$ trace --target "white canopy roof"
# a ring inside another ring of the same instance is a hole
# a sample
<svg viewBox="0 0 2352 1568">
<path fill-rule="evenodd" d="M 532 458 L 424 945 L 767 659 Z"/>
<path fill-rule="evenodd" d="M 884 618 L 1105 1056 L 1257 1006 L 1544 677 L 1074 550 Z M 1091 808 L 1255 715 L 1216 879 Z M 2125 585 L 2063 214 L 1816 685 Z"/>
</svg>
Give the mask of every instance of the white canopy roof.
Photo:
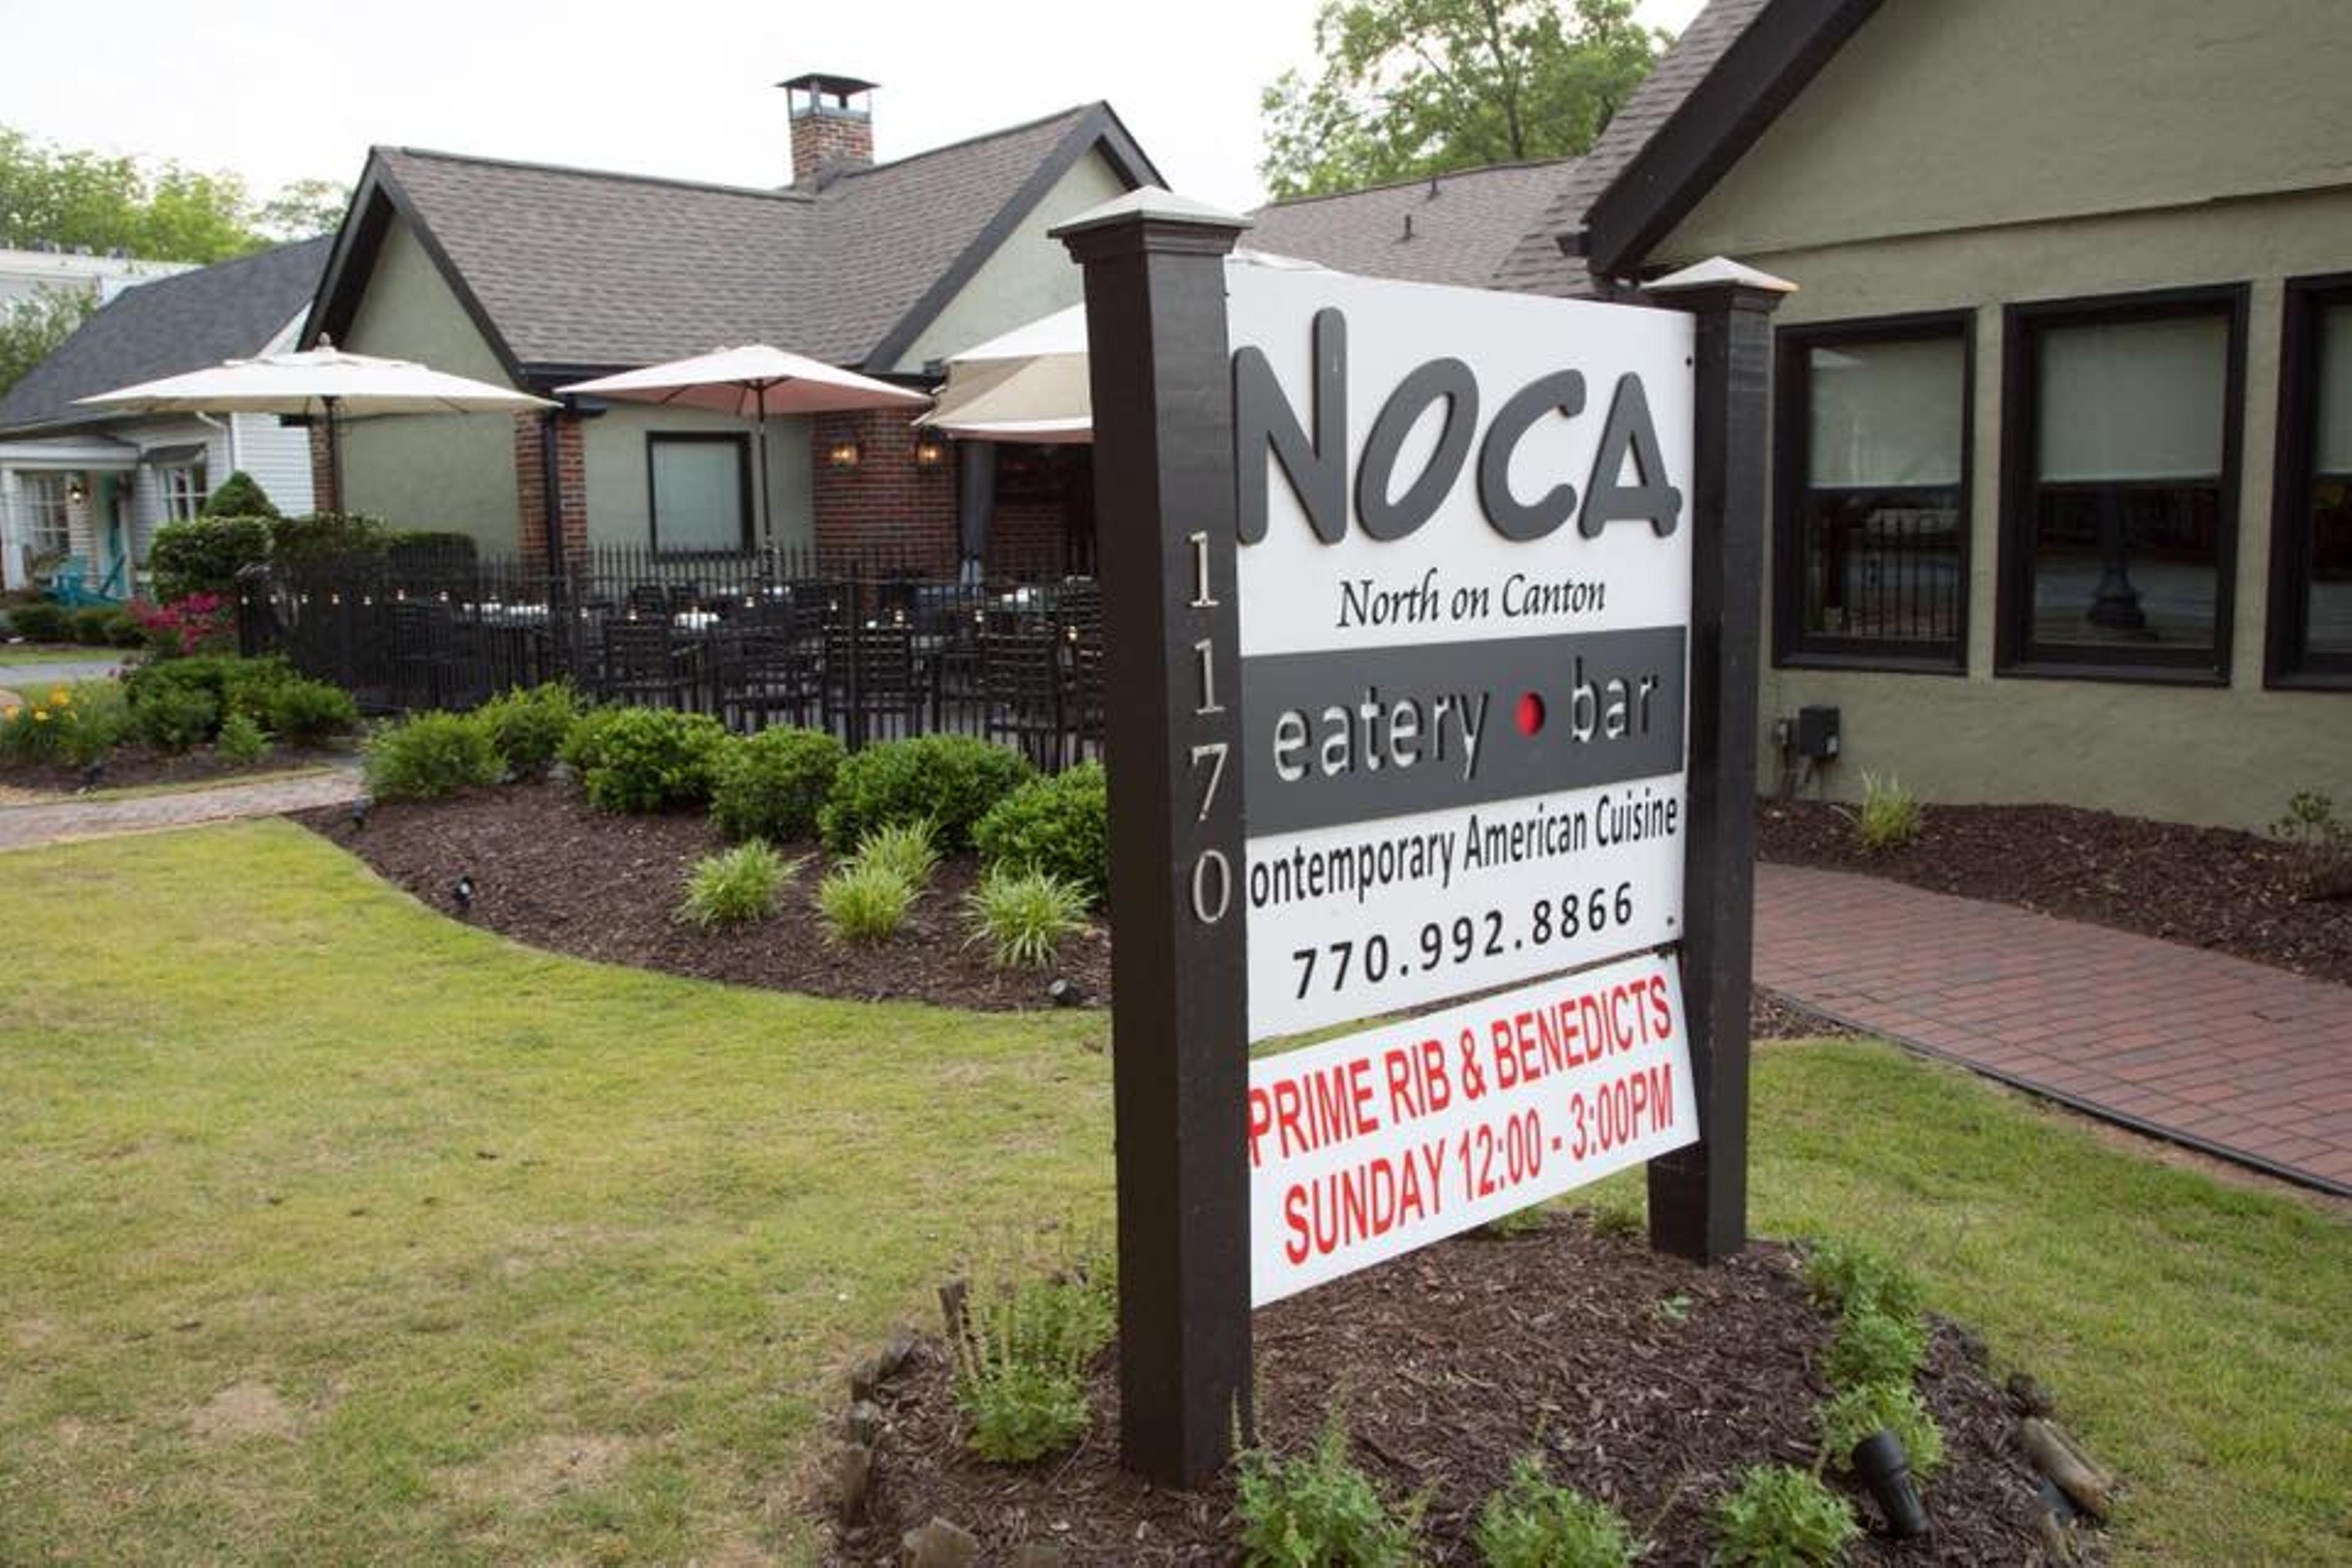
<svg viewBox="0 0 2352 1568">
<path fill-rule="evenodd" d="M 549 401 L 513 389 L 439 372 L 416 363 L 358 354 L 327 345 L 313 350 L 228 360 L 217 365 L 79 399 L 79 405 L 126 412 L 248 413 L 354 416 L 412 414 L 513 411 L 552 406 Z"/>
<path fill-rule="evenodd" d="M 756 342 L 565 385 L 562 393 L 607 396 L 717 410 L 745 417 L 925 405 L 930 400 L 924 395 L 774 347 Z"/>
</svg>

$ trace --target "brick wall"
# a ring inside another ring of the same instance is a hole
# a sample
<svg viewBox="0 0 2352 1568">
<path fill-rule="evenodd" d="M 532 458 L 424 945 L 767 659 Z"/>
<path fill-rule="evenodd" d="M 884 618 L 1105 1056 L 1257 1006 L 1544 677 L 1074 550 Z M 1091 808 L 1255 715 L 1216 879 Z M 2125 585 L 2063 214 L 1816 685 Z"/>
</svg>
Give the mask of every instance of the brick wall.
<svg viewBox="0 0 2352 1568">
<path fill-rule="evenodd" d="M 517 541 L 521 557 L 528 563 L 543 565 L 546 558 L 546 505 L 542 448 L 542 417 L 536 413 L 520 413 L 514 416 L 514 458 L 519 502 Z M 561 413 L 555 416 L 561 533 L 566 563 L 578 563 L 584 556 L 588 541 L 583 432 L 578 417 Z"/>
<path fill-rule="evenodd" d="M 811 421 L 814 541 L 821 551 L 884 551 L 906 555 L 912 564 L 927 570 L 951 571 L 959 560 L 956 465 L 950 448 L 934 467 L 919 467 L 913 457 L 915 434 L 905 409 L 820 415 Z M 861 458 L 855 468 L 836 468 L 830 460 L 830 447 L 845 437 L 857 441 Z"/>
</svg>

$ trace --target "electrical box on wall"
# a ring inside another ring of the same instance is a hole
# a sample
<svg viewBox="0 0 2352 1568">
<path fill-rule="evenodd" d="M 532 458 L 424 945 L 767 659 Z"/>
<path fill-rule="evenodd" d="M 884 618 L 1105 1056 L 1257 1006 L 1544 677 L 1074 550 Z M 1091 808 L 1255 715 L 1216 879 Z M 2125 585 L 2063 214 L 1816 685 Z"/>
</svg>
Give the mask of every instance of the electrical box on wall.
<svg viewBox="0 0 2352 1568">
<path fill-rule="evenodd" d="M 1807 706 L 1800 709 L 1797 720 L 1796 749 L 1799 754 L 1807 758 L 1824 762 L 1835 759 L 1840 752 L 1840 710 L 1833 706 Z"/>
</svg>

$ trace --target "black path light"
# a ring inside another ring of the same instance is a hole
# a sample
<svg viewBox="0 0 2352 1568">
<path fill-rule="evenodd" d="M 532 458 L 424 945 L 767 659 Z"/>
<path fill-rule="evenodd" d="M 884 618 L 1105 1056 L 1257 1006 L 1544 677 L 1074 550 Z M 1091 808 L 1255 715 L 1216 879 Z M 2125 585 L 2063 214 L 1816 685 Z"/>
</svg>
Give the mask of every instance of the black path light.
<svg viewBox="0 0 2352 1568">
<path fill-rule="evenodd" d="M 1865 1484 L 1895 1539 L 1910 1539 L 1928 1533 L 1930 1527 L 1922 1501 L 1911 1477 L 1906 1452 L 1900 1439 L 1890 1430 L 1882 1428 L 1857 1443 L 1852 1451 L 1852 1465 L 1856 1476 Z"/>
<path fill-rule="evenodd" d="M 470 874 L 461 874 L 451 886 L 450 894 L 453 903 L 461 916 L 469 912 L 476 895 L 476 884 Z"/>
<path fill-rule="evenodd" d="M 364 793 L 353 798 L 349 806 L 349 819 L 352 831 L 356 833 L 365 828 L 373 804 L 372 796 Z"/>
</svg>

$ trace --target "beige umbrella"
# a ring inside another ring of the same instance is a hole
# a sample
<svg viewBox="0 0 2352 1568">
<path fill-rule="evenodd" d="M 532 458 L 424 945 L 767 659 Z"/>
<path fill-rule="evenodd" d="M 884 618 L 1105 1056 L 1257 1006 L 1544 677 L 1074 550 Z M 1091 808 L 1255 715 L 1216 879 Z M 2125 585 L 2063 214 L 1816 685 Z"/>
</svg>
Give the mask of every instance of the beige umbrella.
<svg viewBox="0 0 2352 1568">
<path fill-rule="evenodd" d="M 267 413 L 326 419 L 331 468 L 338 507 L 343 501 L 338 422 L 342 418 L 395 415 L 516 411 L 556 406 L 545 398 L 434 370 L 417 363 L 349 353 L 324 340 L 315 349 L 225 361 L 217 365 L 76 400 L 83 405 L 126 413 Z"/>
<path fill-rule="evenodd" d="M 919 422 L 946 434 L 968 439 L 1026 443 L 1084 443 L 1091 440 L 1091 409 L 1084 306 L 1076 306 L 1045 316 L 950 357 L 936 408 Z"/>
<path fill-rule="evenodd" d="M 763 538 L 773 544 L 772 521 L 768 513 L 766 419 L 770 414 L 835 412 L 896 406 L 919 407 L 930 402 L 927 395 L 765 344 L 750 344 L 570 384 L 559 389 L 562 394 L 617 397 L 656 404 L 706 408 L 754 418 L 758 431 L 760 509 Z"/>
</svg>

